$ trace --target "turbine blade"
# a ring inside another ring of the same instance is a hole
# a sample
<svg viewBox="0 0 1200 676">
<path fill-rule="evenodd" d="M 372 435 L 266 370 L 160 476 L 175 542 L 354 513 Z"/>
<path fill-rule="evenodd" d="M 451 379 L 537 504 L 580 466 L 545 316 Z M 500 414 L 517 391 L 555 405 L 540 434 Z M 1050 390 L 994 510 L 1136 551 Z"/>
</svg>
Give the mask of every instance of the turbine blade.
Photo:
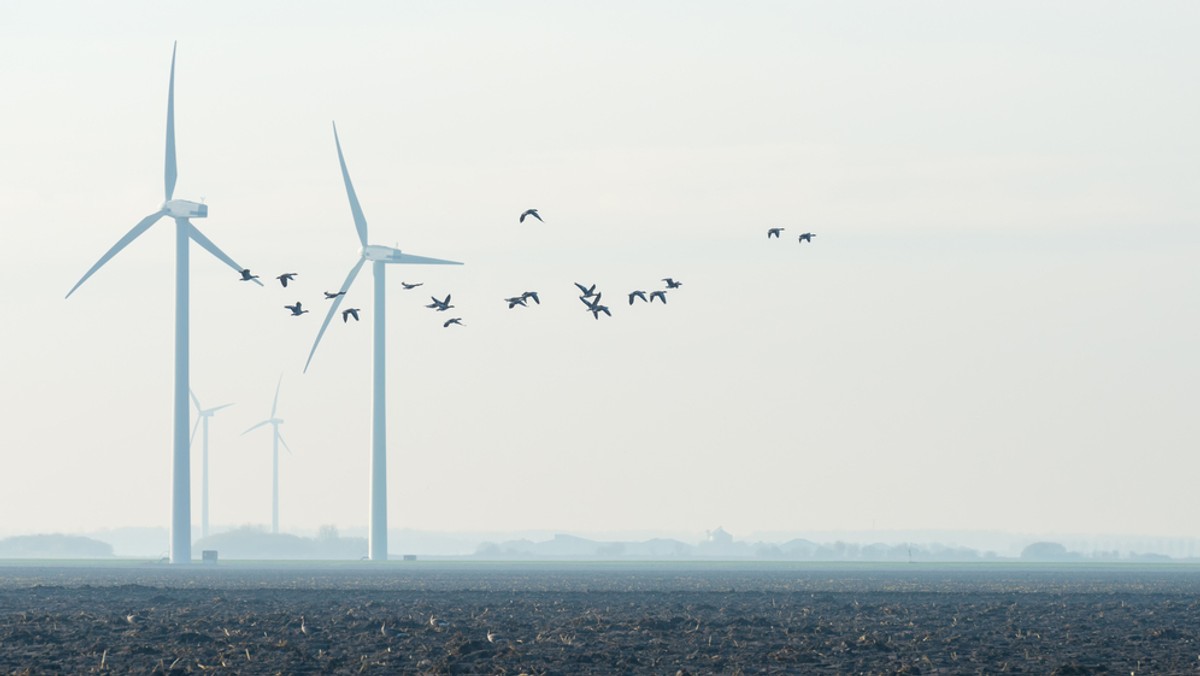
<svg viewBox="0 0 1200 676">
<path fill-rule="evenodd" d="M 196 422 L 193 428 L 189 442 L 189 450 L 194 443 L 194 439 L 199 428 L 202 418 L 198 416 Z"/>
<path fill-rule="evenodd" d="M 187 219 L 181 219 L 188 223 L 191 238 L 217 258 L 239 273 L 243 268 L 232 259 L 203 234 Z M 261 286 L 263 286 L 262 282 L 256 278 L 250 281 L 252 281 Z"/>
<path fill-rule="evenodd" d="M 209 408 L 207 412 L 211 414 L 215 412 L 233 405 L 235 404 L 231 403 L 227 404 L 221 405 L 210 409 Z"/>
<path fill-rule="evenodd" d="M 348 291 L 358 273 L 367 259 L 361 257 L 349 273 L 340 289 L 343 294 L 336 297 L 331 305 L 328 313 L 317 335 L 305 365 L 304 372 L 306 372 L 309 366 L 321 339 L 330 322 L 336 313 L 341 302 L 345 297 L 344 292 Z"/>
<path fill-rule="evenodd" d="M 158 211 L 146 217 L 136 225 L 104 254 L 83 276 L 71 289 L 66 296 L 67 298 L 94 273 L 105 263 L 165 215 L 165 211 Z"/>
<path fill-rule="evenodd" d="M 419 256 L 401 253 L 397 253 L 387 260 L 388 263 L 403 264 L 421 264 L 444 265 L 463 265 L 463 263 L 455 261 Z"/>
<path fill-rule="evenodd" d="M 278 428 L 276 428 L 276 434 L 279 441 L 287 451 L 290 455 L 294 455 L 292 451 L 283 438 L 281 433 L 278 432 Z"/>
<path fill-rule="evenodd" d="M 359 239 L 362 246 L 367 246 L 367 223 L 351 181 L 340 144 L 335 122 L 333 128 L 340 166 L 348 196 Z"/>
<path fill-rule="evenodd" d="M 199 412 L 203 411 L 200 403 L 193 390 L 189 386 L 189 395 L 197 410 Z"/>
<path fill-rule="evenodd" d="M 250 431 L 271 423 L 271 420 L 265 420 L 252 426 L 243 432 L 242 435 L 244 435 Z"/>
<path fill-rule="evenodd" d="M 276 412 L 278 400 L 279 393 L 282 379 L 282 374 L 281 374 L 277 383 L 277 387 L 272 407 L 271 416 L 273 420 L 276 416 Z"/>
<path fill-rule="evenodd" d="M 176 43 L 173 47 L 170 77 L 167 114 L 165 169 L 164 173 L 165 185 L 165 201 L 171 201 L 177 178 L 173 101 L 173 88 L 174 83 Z"/>
</svg>

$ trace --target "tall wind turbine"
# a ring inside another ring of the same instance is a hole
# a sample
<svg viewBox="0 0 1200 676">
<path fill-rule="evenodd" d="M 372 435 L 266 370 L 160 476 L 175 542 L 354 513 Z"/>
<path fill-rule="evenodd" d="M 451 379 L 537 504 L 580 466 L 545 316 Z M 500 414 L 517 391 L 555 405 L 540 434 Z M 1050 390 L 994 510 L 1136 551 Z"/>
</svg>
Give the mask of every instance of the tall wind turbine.
<svg viewBox="0 0 1200 676">
<path fill-rule="evenodd" d="M 188 399 L 189 385 L 189 243 L 194 241 L 227 265 L 239 272 L 242 268 L 197 229 L 188 219 L 207 217 L 207 205 L 173 198 L 173 193 L 177 177 L 173 103 L 175 52 L 173 48 L 167 107 L 165 170 L 165 200 L 158 210 L 144 218 L 110 248 L 83 276 L 68 293 L 67 298 L 109 260 L 163 217 L 172 217 L 176 223 L 175 366 L 173 411 L 172 508 L 170 543 L 170 561 L 174 564 L 183 564 L 191 562 L 189 411 Z"/>
<path fill-rule="evenodd" d="M 373 264 L 374 290 L 373 334 L 373 392 L 370 479 L 369 499 L 370 503 L 368 548 L 370 560 L 380 561 L 388 559 L 387 532 L 386 462 L 386 341 L 386 289 L 385 278 L 386 266 L 390 264 L 439 264 L 462 265 L 458 262 L 412 255 L 388 246 L 368 244 L 368 232 L 367 223 L 352 184 L 346 165 L 335 124 L 333 128 L 340 166 L 360 244 L 359 257 L 340 288 L 341 294 L 334 300 L 314 342 L 304 370 L 308 369 L 322 336 L 364 263 L 370 260 Z"/>
<path fill-rule="evenodd" d="M 193 445 L 196 433 L 203 422 L 202 455 L 202 500 L 201 537 L 207 537 L 209 533 L 209 485 L 208 462 L 208 442 L 209 420 L 218 410 L 234 405 L 230 403 L 207 409 L 203 409 L 194 392 L 189 389 L 192 401 L 196 408 L 198 417 L 192 431 L 189 446 Z"/>
<path fill-rule="evenodd" d="M 277 387 L 271 411 L 271 417 L 248 428 L 243 435 L 259 427 L 269 424 L 273 426 L 272 457 L 272 533 L 278 534 L 279 530 L 279 482 L 278 478 L 279 454 L 279 445 L 282 444 L 291 454 L 291 450 L 282 438 L 279 427 L 284 421 L 276 416 L 279 393 L 282 378 L 281 374 Z"/>
</svg>

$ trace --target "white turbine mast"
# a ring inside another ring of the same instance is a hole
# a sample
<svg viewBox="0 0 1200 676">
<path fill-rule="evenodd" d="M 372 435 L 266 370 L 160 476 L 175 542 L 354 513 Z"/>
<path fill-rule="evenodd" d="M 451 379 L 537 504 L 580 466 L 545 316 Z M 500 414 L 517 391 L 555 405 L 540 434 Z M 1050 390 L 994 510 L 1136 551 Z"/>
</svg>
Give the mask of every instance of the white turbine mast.
<svg viewBox="0 0 1200 676">
<path fill-rule="evenodd" d="M 194 443 L 195 437 L 202 424 L 203 429 L 202 444 L 201 532 L 201 537 L 207 537 L 209 533 L 209 487 L 208 452 L 209 419 L 218 411 L 233 405 L 232 403 L 225 404 L 207 409 L 203 408 L 193 390 L 188 389 L 192 401 L 197 411 L 197 418 L 192 430 L 191 437 L 189 441 L 189 449 Z"/>
<path fill-rule="evenodd" d="M 386 289 L 385 278 L 386 266 L 390 264 L 422 264 L 463 265 L 459 262 L 406 254 L 394 247 L 368 244 L 368 227 L 349 175 L 335 124 L 333 128 L 340 167 L 360 243 L 359 258 L 350 270 L 340 289 L 341 294 L 335 298 L 317 335 L 304 369 L 306 373 L 327 326 L 366 261 L 373 262 L 374 289 L 373 334 L 373 385 L 371 455 L 369 493 L 369 529 L 368 540 L 369 558 L 374 561 L 385 561 L 388 557 L 387 534 L 386 457 Z"/>
<path fill-rule="evenodd" d="M 243 269 L 195 227 L 189 219 L 206 217 L 209 209 L 205 204 L 173 198 L 177 175 L 174 123 L 174 100 L 175 47 L 173 47 L 167 107 L 166 144 L 164 176 L 165 200 L 157 211 L 146 216 L 119 240 L 90 268 L 67 294 L 68 298 L 91 276 L 113 257 L 162 218 L 171 217 L 176 223 L 175 366 L 173 411 L 172 506 L 170 542 L 170 563 L 175 564 L 191 563 L 189 408 L 189 245 L 193 241 L 237 272 Z"/>
<path fill-rule="evenodd" d="M 290 455 L 292 451 L 283 439 L 278 427 L 285 421 L 277 416 L 277 407 L 282 377 L 281 373 L 272 406 L 270 417 L 252 426 L 242 433 L 244 436 L 248 432 L 268 424 L 272 425 L 273 430 L 272 439 L 272 534 L 279 534 L 279 447 L 281 443 Z"/>
</svg>

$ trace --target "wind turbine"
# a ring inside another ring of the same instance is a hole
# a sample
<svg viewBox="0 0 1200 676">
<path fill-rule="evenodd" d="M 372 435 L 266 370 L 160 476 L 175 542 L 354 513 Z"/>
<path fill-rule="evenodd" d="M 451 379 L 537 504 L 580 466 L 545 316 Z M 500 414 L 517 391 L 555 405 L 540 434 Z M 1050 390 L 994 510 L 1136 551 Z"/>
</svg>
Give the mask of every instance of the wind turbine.
<svg viewBox="0 0 1200 676">
<path fill-rule="evenodd" d="M 370 503 L 368 548 L 371 561 L 387 560 L 386 433 L 386 340 L 386 287 L 385 280 L 386 266 L 390 264 L 437 264 L 462 265 L 458 262 L 406 254 L 397 248 L 368 244 L 368 226 L 348 173 L 335 123 L 333 128 L 340 166 L 360 244 L 359 257 L 340 288 L 342 294 L 335 298 L 317 335 L 304 369 L 305 373 L 327 327 L 363 265 L 370 260 L 373 264 L 374 287 L 373 338 L 373 365 L 372 446 L 371 451 L 369 499 Z"/>
<path fill-rule="evenodd" d="M 202 456 L 202 516 L 201 523 L 202 537 L 207 537 L 209 533 L 209 503 L 208 499 L 209 493 L 208 468 L 208 438 L 209 420 L 215 412 L 233 405 L 232 403 L 218 406 L 204 410 L 193 391 L 189 390 L 192 401 L 196 407 L 198 416 L 195 426 L 193 426 L 189 447 L 193 444 L 196 433 L 203 423 Z"/>
<path fill-rule="evenodd" d="M 271 411 L 271 417 L 247 429 L 243 434 L 268 424 L 272 424 L 273 430 L 272 457 L 273 466 L 272 473 L 272 533 L 278 534 L 279 530 L 279 488 L 278 473 L 279 447 L 281 443 L 288 452 L 292 452 L 283 439 L 279 431 L 279 427 L 284 421 L 276 416 L 279 392 L 282 379 L 281 374 L 277 387 Z"/>
<path fill-rule="evenodd" d="M 170 544 L 170 563 L 182 564 L 191 562 L 190 502 L 189 381 L 189 244 L 194 241 L 228 266 L 239 272 L 242 268 L 197 229 L 188 219 L 207 217 L 207 204 L 172 198 L 177 177 L 173 99 L 175 60 L 175 49 L 173 45 L 167 109 L 165 168 L 165 200 L 158 210 L 144 218 L 110 248 L 83 276 L 67 294 L 67 298 L 108 261 L 162 218 L 170 216 L 176 223 L 175 366 L 173 415 L 174 419 L 172 469 L 172 510 Z"/>
</svg>

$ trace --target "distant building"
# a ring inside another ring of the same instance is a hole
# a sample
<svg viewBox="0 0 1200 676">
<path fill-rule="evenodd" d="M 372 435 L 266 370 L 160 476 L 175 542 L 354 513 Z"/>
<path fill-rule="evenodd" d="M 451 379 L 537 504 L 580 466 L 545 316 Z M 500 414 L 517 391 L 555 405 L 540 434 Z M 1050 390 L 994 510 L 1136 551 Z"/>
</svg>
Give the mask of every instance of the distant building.
<svg viewBox="0 0 1200 676">
<path fill-rule="evenodd" d="M 724 546 L 733 545 L 733 536 L 726 531 L 721 526 L 713 530 L 706 531 L 706 542 L 713 545 Z"/>
</svg>

